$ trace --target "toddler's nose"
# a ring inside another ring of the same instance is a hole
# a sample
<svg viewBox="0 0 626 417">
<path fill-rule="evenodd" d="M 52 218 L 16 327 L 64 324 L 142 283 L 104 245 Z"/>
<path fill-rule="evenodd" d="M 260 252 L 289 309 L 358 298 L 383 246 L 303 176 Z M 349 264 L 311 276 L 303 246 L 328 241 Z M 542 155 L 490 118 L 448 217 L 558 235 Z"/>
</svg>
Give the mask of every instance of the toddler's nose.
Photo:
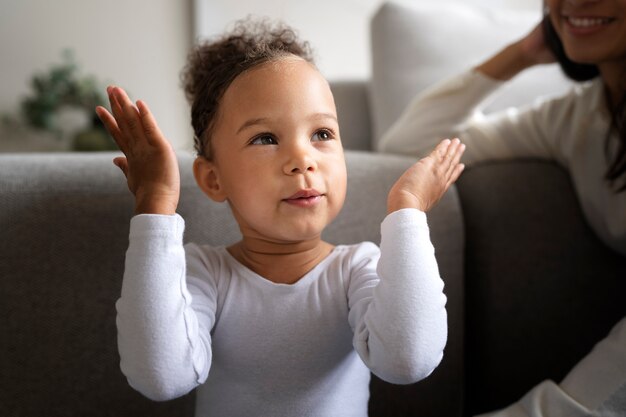
<svg viewBox="0 0 626 417">
<path fill-rule="evenodd" d="M 284 167 L 284 172 L 289 175 L 315 171 L 317 168 L 317 164 L 311 153 L 310 146 L 298 145 L 294 145 L 290 151 L 289 157 Z"/>
</svg>

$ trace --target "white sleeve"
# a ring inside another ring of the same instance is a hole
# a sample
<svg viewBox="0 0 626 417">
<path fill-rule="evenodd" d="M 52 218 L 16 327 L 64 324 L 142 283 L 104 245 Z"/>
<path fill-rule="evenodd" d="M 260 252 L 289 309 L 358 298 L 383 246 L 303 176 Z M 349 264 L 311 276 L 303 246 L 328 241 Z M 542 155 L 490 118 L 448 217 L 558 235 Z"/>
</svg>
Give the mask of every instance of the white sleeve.
<svg viewBox="0 0 626 417">
<path fill-rule="evenodd" d="M 413 383 L 426 377 L 440 364 L 447 338 L 447 314 L 445 309 L 446 299 L 427 225 L 425 213 L 414 209 L 403 209 L 390 214 L 384 220 L 381 227 L 381 255 L 375 272 L 366 262 L 355 270 L 348 292 L 350 307 L 349 319 L 354 331 L 354 346 L 365 363 L 375 375 L 389 382 L 403 384 Z M 371 289 L 371 275 L 380 279 L 377 286 Z"/>
<path fill-rule="evenodd" d="M 482 111 L 486 101 L 503 83 L 489 78 L 476 71 L 471 70 L 436 85 L 416 96 L 400 117 L 383 136 L 379 144 L 379 150 L 389 152 L 414 155 L 421 157 L 427 155 L 442 139 L 458 137 L 467 147 L 462 161 L 468 165 L 486 160 L 505 159 L 516 157 L 528 157 L 551 158 L 555 153 L 555 145 L 551 142 L 558 136 L 548 131 L 556 122 L 553 113 L 555 106 L 541 98 L 533 104 L 516 108 L 511 108 L 486 115 Z"/>
<path fill-rule="evenodd" d="M 132 218 L 121 296 L 116 304 L 117 312 L 118 346 L 121 359 L 121 368 L 131 386 L 152 400 L 168 400 L 185 394 L 206 380 L 211 361 L 210 335 L 206 329 L 199 330 L 198 317 L 192 307 L 192 298 L 186 283 L 186 257 L 182 241 L 185 221 L 178 215 L 169 216 L 157 215 L 139 215 Z"/>
</svg>

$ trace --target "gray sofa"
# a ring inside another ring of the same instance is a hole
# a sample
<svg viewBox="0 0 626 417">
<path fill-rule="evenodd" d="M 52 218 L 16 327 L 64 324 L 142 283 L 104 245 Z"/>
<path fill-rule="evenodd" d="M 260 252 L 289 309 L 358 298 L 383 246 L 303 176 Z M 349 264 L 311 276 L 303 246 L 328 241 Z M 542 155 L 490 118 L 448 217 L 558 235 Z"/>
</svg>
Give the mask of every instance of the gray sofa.
<svg viewBox="0 0 626 417">
<path fill-rule="evenodd" d="M 469 168 L 428 217 L 448 300 L 449 340 L 442 363 L 428 379 L 410 386 L 395 386 L 373 378 L 371 384 L 370 416 L 463 416 L 500 407 L 519 398 L 533 385 L 547 378 L 558 380 L 626 313 L 624 304 L 626 260 L 603 245 L 585 223 L 566 172 L 547 161 L 509 161 Z M 115 301 L 119 295 L 132 201 L 121 172 L 111 164 L 112 154 L 0 154 L 0 376 L 0 416 L 193 416 L 193 394 L 164 404 L 149 401 L 129 387 L 120 371 L 116 346 Z M 412 158 L 372 153 L 367 83 L 333 83 L 345 147 L 349 173 L 349 189 L 344 210 L 328 229 L 325 237 L 332 242 L 378 241 L 387 190 L 404 169 L 414 162 Z M 191 172 L 192 154 L 181 154 L 182 196 L 179 211 L 187 221 L 186 239 L 222 245 L 237 240 L 238 231 L 226 205 L 213 204 L 196 188 Z"/>
</svg>

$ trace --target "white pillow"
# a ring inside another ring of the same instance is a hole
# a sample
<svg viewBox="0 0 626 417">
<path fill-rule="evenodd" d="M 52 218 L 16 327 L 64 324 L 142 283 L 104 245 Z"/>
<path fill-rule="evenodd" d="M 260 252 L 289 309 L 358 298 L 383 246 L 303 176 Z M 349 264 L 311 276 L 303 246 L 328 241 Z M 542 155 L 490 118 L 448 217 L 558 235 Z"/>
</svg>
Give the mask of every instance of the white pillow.
<svg viewBox="0 0 626 417">
<path fill-rule="evenodd" d="M 374 140 L 374 144 L 399 116 L 414 96 L 425 88 L 436 82 L 477 65 L 509 43 L 528 33 L 540 20 L 542 11 L 494 10 L 462 3 L 448 2 L 414 1 L 409 3 L 395 0 L 383 4 L 371 20 L 372 76 L 370 95 Z M 515 78 L 501 89 L 499 95 L 485 108 L 486 112 L 530 102 L 539 95 L 563 93 L 571 84 L 561 72 L 557 64 L 531 68 Z"/>
</svg>

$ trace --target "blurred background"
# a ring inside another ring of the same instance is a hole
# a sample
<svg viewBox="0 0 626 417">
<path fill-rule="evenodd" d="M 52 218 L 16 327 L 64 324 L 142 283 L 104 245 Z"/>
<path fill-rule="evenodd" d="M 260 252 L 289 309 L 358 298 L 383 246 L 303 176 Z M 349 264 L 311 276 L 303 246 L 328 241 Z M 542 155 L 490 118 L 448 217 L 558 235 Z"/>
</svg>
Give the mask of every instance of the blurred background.
<svg viewBox="0 0 626 417">
<path fill-rule="evenodd" d="M 189 126 L 188 106 L 180 87 L 179 75 L 190 47 L 199 38 L 212 36 L 228 28 L 237 19 L 252 15 L 282 19 L 297 29 L 303 39 L 309 40 L 315 50 L 318 67 L 329 80 L 366 79 L 370 76 L 369 19 L 384 0 L 131 0 L 85 1 L 57 0 L 0 0 L 0 118 L 0 152 L 72 150 L 99 150 L 107 147 L 98 141 L 98 130 L 89 111 L 93 102 L 101 100 L 106 85 L 113 84 L 125 87 L 134 99 L 141 98 L 150 105 L 163 131 L 177 149 L 191 149 L 192 132 Z M 471 0 L 488 7 L 540 10 L 542 0 Z M 441 16 L 441 25 L 446 25 L 446 16 Z M 24 121 L 24 108 L 30 117 Z"/>
</svg>

